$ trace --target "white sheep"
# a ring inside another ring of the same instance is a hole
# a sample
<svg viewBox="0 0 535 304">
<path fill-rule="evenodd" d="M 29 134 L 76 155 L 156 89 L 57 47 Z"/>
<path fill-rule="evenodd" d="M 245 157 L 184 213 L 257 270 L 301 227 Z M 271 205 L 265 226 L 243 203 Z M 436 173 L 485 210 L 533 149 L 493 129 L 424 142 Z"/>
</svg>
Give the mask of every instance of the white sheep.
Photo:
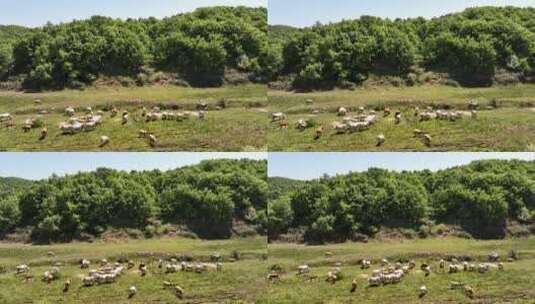
<svg viewBox="0 0 535 304">
<path fill-rule="evenodd" d="M 297 274 L 300 275 L 305 273 L 309 273 L 311 269 L 310 268 L 309 266 L 305 264 L 306 265 L 302 265 L 298 266 L 298 270 Z"/>
<path fill-rule="evenodd" d="M 395 124 L 400 124 L 401 122 L 401 112 L 396 112 L 395 115 Z"/>
<path fill-rule="evenodd" d="M 337 122 L 333 122 L 331 126 L 335 131 L 336 134 L 341 134 L 346 133 L 348 129 L 348 125 L 344 123 Z"/>
<path fill-rule="evenodd" d="M 275 112 L 270 114 L 271 118 L 271 122 L 281 121 L 286 119 L 286 115 L 284 113 L 280 112 Z"/>
<path fill-rule="evenodd" d="M 346 108 L 344 107 L 339 107 L 337 111 L 337 115 L 340 116 L 345 116 L 347 113 L 348 112 Z"/>
<path fill-rule="evenodd" d="M 16 274 L 20 274 L 29 272 L 30 271 L 30 267 L 29 266 L 25 264 L 21 264 L 21 265 L 16 266 Z"/>
<path fill-rule="evenodd" d="M 82 259 L 82 261 L 80 263 L 81 267 L 80 265 L 81 269 L 85 269 L 90 267 L 91 262 L 90 261 L 86 259 Z"/>
<path fill-rule="evenodd" d="M 432 142 L 432 137 L 428 134 L 424 134 L 423 138 L 424 144 L 428 147 L 430 147 Z"/>
<path fill-rule="evenodd" d="M 4 122 L 11 121 L 13 119 L 10 113 L 0 113 L 0 122 Z"/>
<path fill-rule="evenodd" d="M 419 292 L 419 298 L 423 298 L 424 296 L 428 294 L 428 290 L 426 286 L 424 285 L 420 287 Z"/>
<path fill-rule="evenodd" d="M 66 115 L 70 117 L 73 117 L 75 114 L 75 109 L 72 107 L 67 107 L 65 110 Z"/>
<path fill-rule="evenodd" d="M 110 138 L 107 136 L 101 136 L 100 139 L 100 143 L 99 147 L 103 147 L 109 143 L 110 142 Z"/>
<path fill-rule="evenodd" d="M 373 276 L 368 279 L 369 286 L 372 287 L 380 286 L 382 284 L 382 280 L 381 277 L 377 276 Z"/>
<path fill-rule="evenodd" d="M 385 142 L 385 138 L 384 134 L 381 134 L 377 136 L 377 142 L 376 146 L 378 146 L 378 147 L 383 145 Z"/>
<path fill-rule="evenodd" d="M 360 264 L 361 264 L 361 269 L 366 269 L 370 268 L 371 264 L 371 261 L 363 259 Z"/>
<path fill-rule="evenodd" d="M 148 139 L 149 137 L 149 142 L 150 146 L 154 148 L 157 145 L 158 141 L 155 135 L 151 134 L 149 134 Z"/>
<path fill-rule="evenodd" d="M 128 297 L 131 298 L 136 295 L 137 291 L 137 288 L 135 286 L 131 286 L 130 288 L 129 286 L 128 293 Z"/>
</svg>

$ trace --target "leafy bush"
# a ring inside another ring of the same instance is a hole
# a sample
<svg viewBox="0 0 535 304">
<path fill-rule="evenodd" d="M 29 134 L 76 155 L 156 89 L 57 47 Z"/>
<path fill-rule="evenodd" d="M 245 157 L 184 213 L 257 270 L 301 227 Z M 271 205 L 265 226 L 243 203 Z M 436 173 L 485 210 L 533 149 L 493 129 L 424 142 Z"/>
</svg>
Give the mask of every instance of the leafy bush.
<svg viewBox="0 0 535 304">
<path fill-rule="evenodd" d="M 273 239 L 286 238 L 288 233 L 296 229 L 303 230 L 305 242 L 320 243 L 352 239 L 354 235 L 363 234 L 371 236 L 380 231 L 396 231 L 409 238 L 449 234 L 461 229 L 449 227 L 461 227 L 467 237 L 488 238 L 500 238 L 506 235 L 507 222 L 512 220 L 529 223 L 535 210 L 535 180 L 532 173 L 535 168 L 535 162 L 489 160 L 474 162 L 470 165 L 453 168 L 432 173 L 428 171 L 416 172 L 395 172 L 372 168 L 366 172 L 326 177 L 307 182 L 297 182 L 285 181 L 288 187 L 276 187 L 268 205 L 269 236 Z"/>
</svg>

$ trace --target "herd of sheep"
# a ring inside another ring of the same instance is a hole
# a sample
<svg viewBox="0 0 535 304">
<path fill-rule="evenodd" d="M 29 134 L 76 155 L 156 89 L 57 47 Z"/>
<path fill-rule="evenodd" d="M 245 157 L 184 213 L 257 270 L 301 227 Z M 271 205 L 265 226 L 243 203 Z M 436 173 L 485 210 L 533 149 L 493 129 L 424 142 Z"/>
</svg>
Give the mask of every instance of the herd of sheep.
<svg viewBox="0 0 535 304">
<path fill-rule="evenodd" d="M 82 108 L 82 115 L 77 115 L 77 109 L 69 105 L 64 112 L 68 119 L 59 123 L 58 129 L 62 135 L 71 135 L 83 132 L 90 132 L 95 130 L 103 123 L 105 115 L 104 111 L 100 110 L 96 111 L 91 107 Z M 141 119 L 135 117 L 134 122 L 143 121 L 146 123 L 157 121 L 183 121 L 192 117 L 202 120 L 204 120 L 208 106 L 207 102 L 199 101 L 196 105 L 196 111 L 183 111 L 179 112 L 165 111 L 156 106 L 149 111 L 145 106 L 141 106 Z M 42 127 L 40 134 L 39 140 L 45 140 L 48 134 L 48 128 L 41 123 L 38 123 L 48 111 L 40 111 L 36 117 L 26 119 L 22 127 L 25 133 L 37 128 Z M 0 127 L 13 128 L 15 124 L 13 116 L 9 113 L 0 113 Z M 158 141 L 155 135 L 141 129 L 139 132 L 140 137 L 146 139 L 148 143 L 151 147 L 156 147 Z M 128 124 L 130 120 L 130 113 L 126 110 L 121 113 L 121 124 L 124 125 Z M 99 147 L 103 147 L 112 141 L 109 136 L 103 135 L 100 138 Z M 109 110 L 110 118 L 114 118 L 119 115 L 119 111 L 115 106 Z M 215 109 L 223 109 L 219 102 Z"/>
<path fill-rule="evenodd" d="M 411 274 L 416 275 L 419 273 L 425 277 L 429 277 L 433 274 L 442 274 L 447 275 L 462 272 L 468 272 L 484 274 L 493 270 L 500 271 L 504 271 L 505 267 L 498 254 L 494 252 L 488 255 L 488 262 L 472 263 L 466 260 L 462 261 L 456 257 L 451 257 L 447 260 L 441 259 L 437 263 L 427 262 L 420 263 L 419 272 L 415 260 L 391 262 L 384 258 L 376 261 L 365 259 L 360 260 L 358 264 L 358 268 L 365 272 L 358 278 L 353 279 L 349 290 L 351 294 L 357 291 L 359 284 L 372 288 L 389 285 L 394 285 L 402 282 L 404 278 Z M 334 284 L 343 279 L 344 275 L 341 262 L 337 262 L 332 269 L 327 272 L 323 278 L 327 283 Z M 297 266 L 295 275 L 302 278 L 306 281 L 310 282 L 322 278 L 318 275 L 312 274 L 312 267 L 307 264 Z M 284 272 L 283 268 L 279 265 L 273 265 L 266 279 L 274 284 L 282 281 Z M 449 288 L 453 290 L 458 289 L 462 289 L 468 298 L 475 298 L 475 293 L 474 288 L 465 283 L 451 281 Z M 416 292 L 419 298 L 426 296 L 429 292 L 427 286 L 423 285 Z M 511 263 L 517 260 L 517 255 L 515 251 L 510 251 L 506 261 Z M 325 257 L 331 257 L 332 253 L 326 252 Z M 376 265 L 376 267 L 372 269 L 372 265 Z"/>
<path fill-rule="evenodd" d="M 348 107 L 339 107 L 336 111 L 336 115 L 343 120 L 339 120 L 331 122 L 331 128 L 335 134 L 347 134 L 369 130 L 378 122 L 381 117 L 386 118 L 391 116 L 393 112 L 390 108 L 386 107 L 382 109 L 382 116 L 375 110 L 368 110 L 361 106 L 356 109 L 356 115 L 350 116 Z M 475 119 L 477 118 L 477 110 L 479 106 L 477 102 L 470 102 L 468 106 L 470 111 L 463 111 L 436 109 L 430 106 L 423 110 L 416 106 L 406 114 L 412 115 L 421 122 L 434 119 L 439 120 L 445 120 L 454 122 L 461 119 L 465 116 Z M 280 129 L 286 129 L 290 126 L 286 114 L 281 112 L 272 112 L 270 118 L 272 123 L 278 123 Z M 314 126 L 314 121 L 310 117 L 309 119 L 301 118 L 296 121 L 295 125 L 296 129 L 303 131 L 308 128 Z M 415 129 L 414 132 L 415 137 L 420 138 L 425 145 L 430 147 L 432 143 L 432 138 L 429 134 L 419 129 Z M 393 121 L 396 126 L 403 121 L 403 113 L 400 111 L 396 111 L 393 116 Z M 324 132 L 324 126 L 316 126 L 314 140 L 320 139 Z M 380 146 L 384 144 L 386 139 L 384 134 L 379 134 L 376 138 L 376 146 Z M 319 114 L 319 110 L 314 110 L 313 115 Z M 307 104 L 312 104 L 313 100 L 307 100 Z"/>
<path fill-rule="evenodd" d="M 85 272 L 77 276 L 80 280 L 80 287 L 88 288 L 105 284 L 115 284 L 126 272 L 131 271 L 136 273 L 141 277 L 146 277 L 149 273 L 149 266 L 143 262 L 137 264 L 131 260 L 120 259 L 116 262 L 112 263 L 105 259 L 95 262 L 97 266 L 93 268 L 93 263 L 88 259 L 81 259 L 79 262 L 79 268 Z M 179 272 L 192 272 L 200 274 L 207 272 L 219 272 L 223 271 L 222 257 L 218 254 L 211 255 L 211 262 L 194 262 L 180 261 L 175 258 L 153 260 L 156 264 L 150 263 L 155 268 L 159 269 L 159 274 L 167 275 Z M 62 277 L 60 269 L 64 265 L 61 263 L 55 263 L 51 269 L 44 272 L 42 276 L 42 281 L 49 284 Z M 26 283 L 33 282 L 34 277 L 31 273 L 30 265 L 25 264 L 15 266 L 15 275 L 23 278 Z M 184 289 L 177 284 L 167 281 L 162 281 L 163 287 L 172 291 L 174 295 L 180 299 L 184 298 Z M 70 289 L 72 282 L 72 278 L 67 278 L 64 282 L 62 292 L 67 293 Z M 128 298 L 132 298 L 138 291 L 136 286 L 132 286 L 126 291 Z"/>
</svg>

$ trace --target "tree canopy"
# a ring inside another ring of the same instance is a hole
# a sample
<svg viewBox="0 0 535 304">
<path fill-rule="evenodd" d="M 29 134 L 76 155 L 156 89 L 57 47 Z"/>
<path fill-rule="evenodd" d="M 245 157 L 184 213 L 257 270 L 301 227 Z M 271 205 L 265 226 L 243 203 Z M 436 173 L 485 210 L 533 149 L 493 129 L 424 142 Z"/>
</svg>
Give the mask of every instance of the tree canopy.
<svg viewBox="0 0 535 304">
<path fill-rule="evenodd" d="M 236 70 L 249 76 L 250 80 L 261 81 L 265 72 L 261 65 L 267 53 L 267 10 L 263 8 L 233 7 L 212 7 L 196 9 L 196 11 L 159 20 L 155 18 L 119 20 L 100 16 L 95 16 L 87 20 L 80 20 L 62 24 L 48 24 L 40 28 L 29 30 L 21 34 L 10 27 L 0 28 L 0 33 L 9 34 L 10 40 L 0 40 L 0 77 L 23 77 L 26 88 L 39 89 L 49 89 L 69 87 L 79 87 L 91 83 L 101 76 L 120 76 L 129 77 L 139 80 L 152 70 L 173 73 L 193 86 L 217 86 L 223 84 L 226 70 Z"/>
<path fill-rule="evenodd" d="M 249 160 L 209 160 L 196 165 L 168 171 L 125 172 L 102 168 L 94 172 L 88 172 L 62 177 L 53 176 L 48 179 L 36 182 L 22 190 L 18 188 L 0 197 L 0 236 L 20 228 L 28 229 L 34 241 L 45 242 L 68 241 L 81 238 L 85 235 L 97 236 L 111 228 L 130 228 L 145 231 L 152 229 L 155 222 L 186 226 L 200 237 L 207 238 L 227 238 L 231 236 L 234 222 L 244 223 L 263 233 L 268 194 L 266 176 L 266 162 Z"/>
<path fill-rule="evenodd" d="M 460 226 L 474 237 L 483 238 L 496 238 L 504 236 L 508 220 L 523 223 L 535 223 L 535 162 L 487 160 L 474 162 L 469 165 L 433 172 L 427 170 L 416 172 L 398 172 L 372 168 L 365 172 L 322 178 L 304 183 L 300 182 L 271 197 L 268 206 L 268 213 L 270 225 L 270 237 L 275 239 L 280 235 L 292 229 L 304 231 L 305 240 L 310 242 L 342 241 L 354 238 L 356 234 L 373 235 L 383 227 L 412 229 L 416 231 L 431 222 Z"/>
<path fill-rule="evenodd" d="M 440 73 L 445 72 L 460 83 L 469 86 L 487 86 L 492 84 L 499 70 L 525 81 L 535 74 L 535 8 L 501 7 L 480 7 L 468 9 L 462 12 L 428 20 L 421 18 L 392 20 L 366 16 L 357 19 L 299 29 L 278 26 L 270 28 L 271 52 L 274 59 L 270 73 L 272 80 L 287 77 L 291 77 L 293 87 L 297 89 L 316 89 L 348 86 L 362 83 L 372 75 L 401 77 L 410 84 L 415 72 L 421 69 Z"/>
</svg>

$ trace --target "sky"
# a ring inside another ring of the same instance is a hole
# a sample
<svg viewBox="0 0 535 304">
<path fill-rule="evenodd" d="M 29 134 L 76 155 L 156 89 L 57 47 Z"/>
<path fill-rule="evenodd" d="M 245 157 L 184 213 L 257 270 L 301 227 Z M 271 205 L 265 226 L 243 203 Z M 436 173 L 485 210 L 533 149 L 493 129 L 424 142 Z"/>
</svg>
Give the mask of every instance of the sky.
<svg viewBox="0 0 535 304">
<path fill-rule="evenodd" d="M 60 176 L 67 174 L 74 174 L 79 172 L 92 171 L 102 167 L 128 171 L 135 170 L 139 171 L 156 169 L 165 170 L 173 169 L 188 165 L 196 164 L 205 159 L 218 159 L 222 158 L 233 159 L 240 159 L 244 158 L 253 159 L 267 159 L 267 153 L 190 153 L 184 152 L 182 153 L 0 153 L 0 177 L 17 177 L 35 180 L 46 178 L 54 173 Z"/>
<path fill-rule="evenodd" d="M 74 19 L 86 19 L 94 15 L 100 15 L 124 19 L 128 18 L 151 17 L 151 16 L 160 18 L 186 12 L 192 11 L 199 7 L 215 6 L 219 5 L 232 6 L 244 5 L 254 7 L 267 6 L 267 0 L 0 0 L 0 24 L 8 24 L 34 27 L 41 26 L 49 22 L 56 23 L 72 21 Z"/>
<path fill-rule="evenodd" d="M 503 6 L 507 5 L 516 6 L 535 6 L 535 0 L 289 0 L 269 0 L 269 24 L 274 25 L 290 25 L 298 27 L 310 26 L 314 24 L 318 21 L 325 23 L 341 21 L 343 19 L 354 19 L 364 15 L 368 15 L 392 18 L 390 19 L 400 18 L 417 17 L 422 16 L 428 18 L 435 17 L 454 12 L 459 12 L 469 7 L 480 6 Z"/>
<path fill-rule="evenodd" d="M 271 177 L 285 177 L 294 179 L 307 180 L 318 178 L 325 174 L 332 176 L 339 174 L 345 174 L 351 171 L 356 172 L 366 171 L 369 167 L 383 168 L 398 171 L 406 170 L 408 171 L 428 169 L 434 171 L 451 167 L 470 163 L 472 161 L 482 159 L 512 159 L 535 160 L 535 153 L 463 153 L 458 153 L 270 153 L 268 159 L 268 175 Z"/>
</svg>

